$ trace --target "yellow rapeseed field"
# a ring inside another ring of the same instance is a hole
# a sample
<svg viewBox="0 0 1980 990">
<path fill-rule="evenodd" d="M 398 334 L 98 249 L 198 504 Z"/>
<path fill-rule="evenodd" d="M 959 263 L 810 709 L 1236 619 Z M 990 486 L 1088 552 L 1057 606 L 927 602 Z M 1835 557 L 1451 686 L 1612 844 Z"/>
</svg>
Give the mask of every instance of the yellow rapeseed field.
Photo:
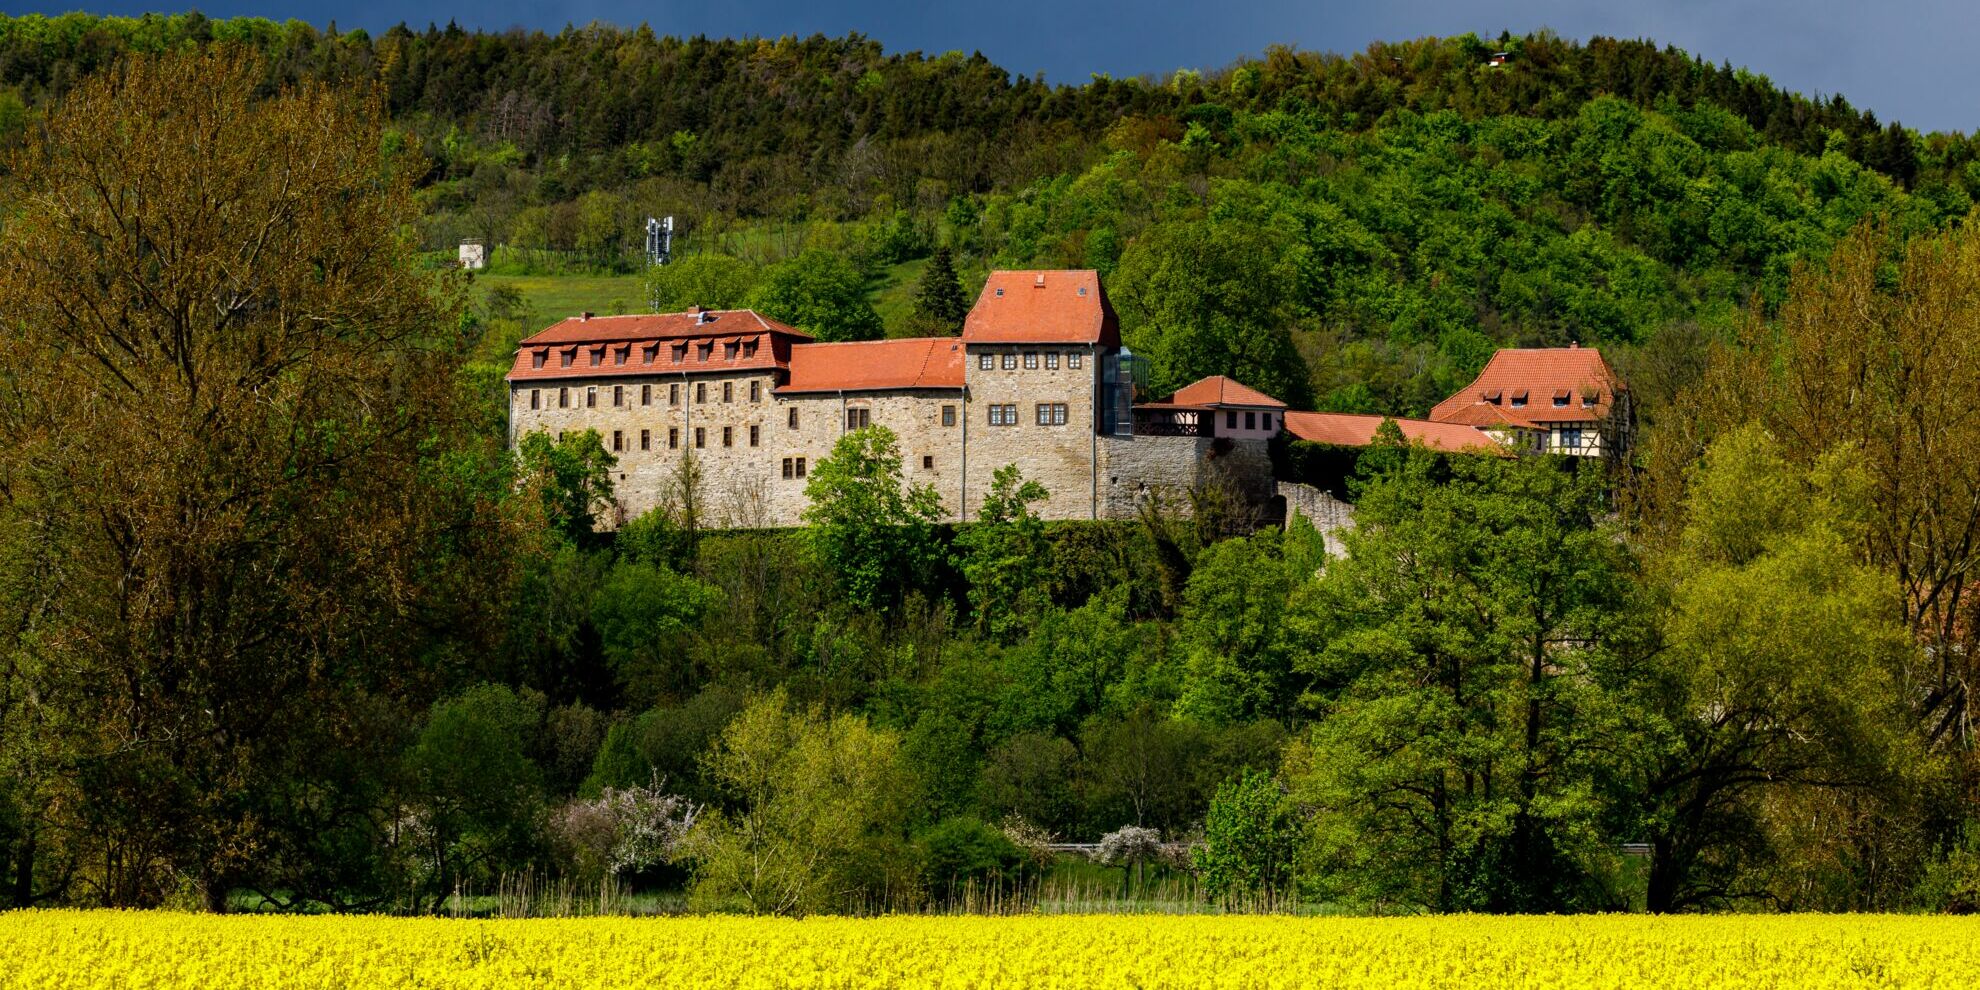
<svg viewBox="0 0 1980 990">
<path fill-rule="evenodd" d="M 1876 916 L 1800 916 L 1320 919 L 1274 917 L 1134 916 L 816 918 L 800 921 L 721 917 L 499 921 L 357 917 L 289 917 L 46 911 L 0 915 L 0 988 L 226 989 L 231 988 L 754 988 L 1459 988 L 1958 988 L 1980 988 L 1980 919 Z"/>
</svg>

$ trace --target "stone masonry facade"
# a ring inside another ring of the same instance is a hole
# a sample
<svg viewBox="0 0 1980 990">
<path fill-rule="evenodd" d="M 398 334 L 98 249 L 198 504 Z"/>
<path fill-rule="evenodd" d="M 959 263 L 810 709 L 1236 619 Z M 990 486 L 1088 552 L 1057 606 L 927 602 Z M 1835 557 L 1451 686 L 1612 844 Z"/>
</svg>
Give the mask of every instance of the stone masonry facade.
<svg viewBox="0 0 1980 990">
<path fill-rule="evenodd" d="M 1037 509 L 1047 519 L 1131 519 L 1149 498 L 1182 509 L 1191 488 L 1222 483 L 1261 503 L 1273 496 L 1267 442 L 1282 404 L 1248 390 L 1199 405 L 1143 410 L 1115 394 L 1132 386 L 1114 315 L 1093 272 L 994 272 L 959 337 L 819 345 L 792 328 L 747 311 L 569 318 L 522 342 L 509 377 L 510 442 L 530 433 L 594 430 L 616 459 L 613 525 L 681 499 L 682 463 L 691 456 L 700 476 L 696 497 L 711 526 L 773 527 L 801 525 L 808 476 L 845 432 L 864 426 L 885 426 L 898 436 L 904 480 L 933 487 L 950 519 L 974 518 L 997 470 L 1011 463 L 1050 492 Z M 1239 408 L 1270 428 L 1215 432 Z"/>
</svg>

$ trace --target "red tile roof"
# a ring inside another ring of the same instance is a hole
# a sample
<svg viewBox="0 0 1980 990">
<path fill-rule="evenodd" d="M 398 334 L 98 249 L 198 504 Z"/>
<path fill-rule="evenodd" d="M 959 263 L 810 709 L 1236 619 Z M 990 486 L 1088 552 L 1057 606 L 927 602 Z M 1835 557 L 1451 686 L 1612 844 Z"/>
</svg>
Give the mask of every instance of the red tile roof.
<svg viewBox="0 0 1980 990">
<path fill-rule="evenodd" d="M 781 393 L 903 389 L 962 389 L 965 382 L 963 344 L 959 338 L 940 337 L 854 342 L 799 344 L 791 348 L 788 382 L 776 390 Z"/>
<path fill-rule="evenodd" d="M 1510 426 L 1540 429 L 1551 423 L 1596 422 L 1606 420 L 1621 384 L 1596 348 L 1502 349 L 1496 352 L 1474 382 L 1437 405 L 1428 417 L 1435 422 L 1481 427 Z"/>
<path fill-rule="evenodd" d="M 1118 320 L 1102 288 L 1097 272 L 1091 270 L 993 271 L 965 321 L 962 336 L 967 343 L 1075 343 L 1119 346 Z"/>
<path fill-rule="evenodd" d="M 1235 406 L 1285 409 L 1287 404 L 1225 376 L 1209 376 L 1185 387 L 1166 400 L 1164 404 L 1179 406 Z"/>
<path fill-rule="evenodd" d="M 812 338 L 788 326 L 747 310 L 568 318 L 520 342 L 508 381 L 662 373 L 705 372 L 782 368 L 787 364 L 792 346 Z"/>
<path fill-rule="evenodd" d="M 1288 411 L 1283 417 L 1285 429 L 1300 440 L 1341 446 L 1364 447 L 1372 443 L 1381 424 L 1387 417 L 1375 415 Z M 1395 419 L 1406 440 L 1435 450 L 1486 453 L 1502 456 L 1512 456 L 1507 448 L 1479 430 L 1466 425 L 1409 419 Z"/>
</svg>

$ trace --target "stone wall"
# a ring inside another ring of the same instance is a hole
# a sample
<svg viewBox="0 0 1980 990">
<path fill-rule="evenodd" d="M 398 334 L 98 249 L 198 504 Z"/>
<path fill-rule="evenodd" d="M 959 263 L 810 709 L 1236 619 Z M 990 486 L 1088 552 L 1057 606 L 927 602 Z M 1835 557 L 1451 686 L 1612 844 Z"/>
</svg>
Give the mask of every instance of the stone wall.
<svg viewBox="0 0 1980 990">
<path fill-rule="evenodd" d="M 1025 478 L 1041 483 L 1050 497 L 1035 508 L 1046 519 L 1090 519 L 1096 516 L 1095 482 L 1098 457 L 1095 402 L 1101 363 L 1097 348 L 1068 345 L 971 345 L 965 349 L 965 375 L 969 396 L 965 454 L 967 478 L 962 517 L 974 518 L 991 486 L 996 469 L 1015 463 Z M 1062 403 L 1067 407 L 1064 424 L 1039 425 L 1038 410 L 1040 403 Z M 1016 405 L 1016 423 L 991 426 L 991 408 L 1003 404 Z M 1006 369 L 1003 365 L 1005 355 L 1015 356 L 1016 368 Z M 1050 368 L 1048 354 L 1057 356 L 1058 368 Z M 988 370 L 980 366 L 986 355 L 993 364 Z M 1071 367 L 1073 354 L 1078 354 L 1080 367 Z M 1025 367 L 1029 355 L 1037 367 Z"/>
<path fill-rule="evenodd" d="M 1327 555 L 1336 559 L 1346 552 L 1340 536 L 1354 526 L 1353 505 L 1336 498 L 1329 492 L 1306 484 L 1280 481 L 1276 483 L 1277 494 L 1285 499 L 1287 523 L 1295 514 L 1307 518 L 1324 538 Z"/>
<path fill-rule="evenodd" d="M 678 499 L 681 461 L 691 453 L 699 469 L 702 516 L 710 526 L 760 527 L 800 525 L 807 477 L 847 428 L 849 410 L 865 410 L 867 423 L 889 427 L 899 438 L 904 480 L 935 487 L 951 520 L 973 519 L 997 469 L 1012 463 L 1051 494 L 1037 509 L 1045 519 L 1133 518 L 1149 492 L 1186 513 L 1189 491 L 1206 484 L 1228 484 L 1259 506 L 1273 496 L 1266 441 L 1098 435 L 1095 428 L 1100 359 L 1095 348 L 973 345 L 966 354 L 968 391 L 949 389 L 777 394 L 769 369 L 697 375 L 642 375 L 512 383 L 510 402 L 512 444 L 525 433 L 595 430 L 619 460 L 612 473 L 620 509 L 605 521 L 612 526 Z M 1040 403 L 1065 403 L 1065 423 L 1038 423 Z M 1003 403 L 1018 407 L 1014 425 L 990 425 L 990 408 Z M 1018 355 L 1015 370 L 1001 366 L 1006 352 Z M 1060 355 L 1057 369 L 1047 367 L 1047 351 Z M 981 369 L 979 354 L 991 354 L 993 368 Z M 1025 368 L 1026 353 L 1038 353 L 1037 367 Z M 954 411 L 953 425 L 943 426 L 944 408 Z M 794 471 L 797 458 L 805 461 L 805 477 Z M 1080 367 L 1073 368 L 1067 355 L 1080 353 Z"/>
</svg>

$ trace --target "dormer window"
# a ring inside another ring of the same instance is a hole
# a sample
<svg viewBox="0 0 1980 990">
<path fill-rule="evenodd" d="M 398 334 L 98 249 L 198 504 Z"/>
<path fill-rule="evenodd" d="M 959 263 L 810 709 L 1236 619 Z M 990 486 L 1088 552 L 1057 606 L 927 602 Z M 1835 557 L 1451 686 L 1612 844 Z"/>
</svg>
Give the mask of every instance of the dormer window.
<svg viewBox="0 0 1980 990">
<path fill-rule="evenodd" d="M 1554 391 L 1552 398 L 1554 408 L 1565 408 L 1569 405 L 1570 393 L 1568 390 L 1563 389 Z"/>
<path fill-rule="evenodd" d="M 603 348 L 592 348 L 589 354 L 589 364 L 594 367 L 601 365 L 603 356 Z"/>
<path fill-rule="evenodd" d="M 1598 402 L 1600 397 L 1599 392 L 1592 391 L 1582 392 L 1581 399 L 1581 406 L 1585 409 L 1593 408 Z"/>
<path fill-rule="evenodd" d="M 734 360 L 738 352 L 738 344 L 734 342 L 729 342 L 724 345 L 724 360 Z"/>
<path fill-rule="evenodd" d="M 685 359 L 687 348 L 686 343 L 680 343 L 672 346 L 671 351 L 672 362 L 677 364 L 682 363 Z"/>
<path fill-rule="evenodd" d="M 713 351 L 713 344 L 710 342 L 705 342 L 698 345 L 697 356 L 698 361 L 705 362 L 709 360 Z"/>
<path fill-rule="evenodd" d="M 1526 407 L 1529 394 L 1527 390 L 1521 389 L 1512 393 L 1511 398 L 1511 406 L 1515 408 Z"/>
<path fill-rule="evenodd" d="M 998 298 L 1004 296 L 1004 290 L 1001 286 L 995 290 L 995 294 Z"/>
<path fill-rule="evenodd" d="M 547 351 L 543 350 L 537 350 L 532 352 L 532 368 L 539 369 L 544 368 L 547 360 Z"/>
<path fill-rule="evenodd" d="M 1502 401 L 1503 393 L 1501 389 L 1488 389 L 1482 393 L 1482 401 L 1496 405 Z"/>
<path fill-rule="evenodd" d="M 614 361 L 615 365 L 625 365 L 629 351 L 629 346 L 620 346 L 617 350 L 614 356 Z"/>
<path fill-rule="evenodd" d="M 642 348 L 642 363 L 649 364 L 653 363 L 657 355 L 658 344 L 649 344 Z"/>
<path fill-rule="evenodd" d="M 575 348 L 565 350 L 560 352 L 560 366 L 568 368 L 573 364 L 575 353 Z"/>
<path fill-rule="evenodd" d="M 751 340 L 742 344 L 742 353 L 744 358 L 751 358 L 755 356 L 759 344 L 755 340 Z"/>
</svg>

